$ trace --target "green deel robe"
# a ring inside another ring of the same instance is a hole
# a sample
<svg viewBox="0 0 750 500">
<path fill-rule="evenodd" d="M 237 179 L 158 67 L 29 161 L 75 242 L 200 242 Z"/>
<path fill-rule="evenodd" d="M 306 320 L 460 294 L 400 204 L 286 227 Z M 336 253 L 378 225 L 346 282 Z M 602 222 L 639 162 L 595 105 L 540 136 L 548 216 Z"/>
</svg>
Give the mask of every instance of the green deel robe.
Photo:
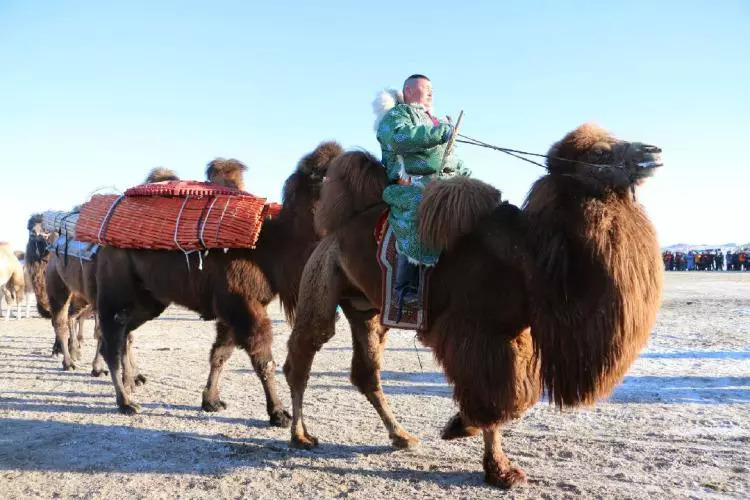
<svg viewBox="0 0 750 500">
<path fill-rule="evenodd" d="M 446 144 L 444 138 L 450 126 L 442 121 L 436 127 L 422 104 L 398 104 L 387 112 L 379 124 L 377 131 L 377 138 L 381 145 L 383 162 L 387 170 L 388 179 L 392 183 L 384 190 L 383 198 L 390 206 L 389 221 L 397 241 L 397 250 L 408 257 L 411 262 L 431 266 L 437 262 L 441 249 L 426 248 L 420 241 L 418 233 L 418 211 L 424 189 L 433 179 L 471 174 L 452 153 L 442 171 L 441 169 Z M 411 185 L 395 185 L 398 178 L 411 178 Z"/>
</svg>

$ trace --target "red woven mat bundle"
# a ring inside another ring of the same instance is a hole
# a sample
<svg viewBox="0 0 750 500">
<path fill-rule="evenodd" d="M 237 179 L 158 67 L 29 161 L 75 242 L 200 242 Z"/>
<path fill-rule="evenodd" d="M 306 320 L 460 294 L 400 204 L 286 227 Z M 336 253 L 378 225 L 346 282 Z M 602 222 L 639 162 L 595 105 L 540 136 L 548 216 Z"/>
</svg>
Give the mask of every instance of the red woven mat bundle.
<svg viewBox="0 0 750 500">
<path fill-rule="evenodd" d="M 76 229 L 76 240 L 92 242 L 124 248 L 178 250 L 195 250 L 215 248 L 254 248 L 264 219 L 278 214 L 280 206 L 265 205 L 265 200 L 242 191 L 210 183 L 183 181 L 171 181 L 137 186 L 126 191 L 124 195 L 96 195 L 82 206 Z"/>
</svg>

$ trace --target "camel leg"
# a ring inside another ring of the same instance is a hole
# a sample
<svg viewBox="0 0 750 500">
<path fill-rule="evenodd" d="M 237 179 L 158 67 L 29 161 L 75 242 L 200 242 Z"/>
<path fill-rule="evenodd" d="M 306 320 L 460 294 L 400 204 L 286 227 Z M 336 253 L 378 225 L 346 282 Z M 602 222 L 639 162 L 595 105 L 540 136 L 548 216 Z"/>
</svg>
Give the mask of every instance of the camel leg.
<svg viewBox="0 0 750 500">
<path fill-rule="evenodd" d="M 68 318 L 68 330 L 70 333 L 68 339 L 69 346 L 68 347 L 69 352 L 73 361 L 77 361 L 81 359 L 80 344 L 80 340 L 77 334 L 78 326 L 78 318 Z"/>
<path fill-rule="evenodd" d="M 202 410 L 209 412 L 215 412 L 226 408 L 227 406 L 225 402 L 221 400 L 219 388 L 220 378 L 226 363 L 232 355 L 236 346 L 233 339 L 233 335 L 228 325 L 219 319 L 216 323 L 216 338 L 211 350 L 210 357 L 210 371 L 206 385 L 202 395 Z"/>
<path fill-rule="evenodd" d="M 501 487 L 499 488 L 508 489 L 518 484 L 525 482 L 526 476 L 522 469 L 512 465 L 510 461 L 504 453 L 501 444 L 501 426 L 498 424 L 483 429 L 484 447 L 483 468 L 485 472 L 485 482 L 491 485 Z"/>
<path fill-rule="evenodd" d="M 260 303 L 254 300 L 246 300 L 244 307 L 236 307 L 233 312 L 223 308 L 228 308 L 232 306 L 231 301 L 222 301 L 221 318 L 232 318 L 230 325 L 235 337 L 235 343 L 243 347 L 249 356 L 253 367 L 262 385 L 265 394 L 267 411 L 270 425 L 278 427 L 288 427 L 291 417 L 286 410 L 278 395 L 275 377 L 275 364 L 272 353 L 273 331 L 265 307 Z"/>
<path fill-rule="evenodd" d="M 140 289 L 130 273 L 130 265 L 125 252 L 113 249 L 106 259 L 100 260 L 97 269 L 97 303 L 95 309 L 98 313 L 101 330 L 101 353 L 107 365 L 115 390 L 117 403 L 120 413 L 133 414 L 140 410 L 140 406 L 132 400 L 130 390 L 135 384 L 136 372 L 133 361 L 131 332 L 147 321 L 156 317 L 163 312 L 167 304 L 159 303 L 147 290 Z"/>
<path fill-rule="evenodd" d="M 21 317 L 21 297 L 20 293 L 24 293 L 22 292 L 15 294 L 16 310 L 16 319 L 20 321 Z"/>
<path fill-rule="evenodd" d="M 50 310 L 52 317 L 52 324 L 55 332 L 56 344 L 59 348 L 63 356 L 62 366 L 63 370 L 68 370 L 76 368 L 74 359 L 69 348 L 70 334 L 68 313 L 68 309 L 72 296 L 63 283 L 60 281 L 56 281 L 48 283 L 48 287 L 50 303 Z"/>
<path fill-rule="evenodd" d="M 269 422 L 271 426 L 285 428 L 290 426 L 291 416 L 284 406 L 279 397 L 277 390 L 277 385 L 275 377 L 276 364 L 271 351 L 271 345 L 269 344 L 261 350 L 257 352 L 251 352 L 248 350 L 252 365 L 261 383 L 264 390 L 269 418 Z M 270 322 L 268 322 L 268 327 L 270 330 Z"/>
<path fill-rule="evenodd" d="M 86 317 L 80 315 L 76 322 L 77 330 L 77 337 L 79 348 L 82 348 L 84 343 L 84 324 Z M 86 316 L 90 315 L 91 309 L 89 308 L 86 312 Z"/>
<path fill-rule="evenodd" d="M 101 327 L 102 347 L 101 352 L 109 370 L 115 388 L 117 405 L 120 411 L 125 414 L 134 414 L 140 410 L 140 406 L 131 399 L 131 395 L 136 385 L 145 384 L 145 378 L 139 373 L 133 358 L 132 349 L 133 338 L 130 332 L 145 322 L 161 313 L 166 306 L 160 304 L 148 309 L 140 307 L 134 312 L 128 309 L 112 310 L 109 305 L 100 301 L 99 318 Z"/>
<path fill-rule="evenodd" d="M 125 339 L 125 343 L 122 358 L 122 374 L 123 384 L 131 394 L 133 393 L 137 384 L 136 383 L 135 379 L 137 372 L 132 355 L 132 347 L 131 349 L 132 338 L 129 332 Z"/>
<path fill-rule="evenodd" d="M 450 419 L 444 427 L 441 433 L 441 438 L 444 440 L 450 440 L 475 436 L 482 432 L 481 428 L 467 424 L 467 421 L 460 411 Z"/>
<path fill-rule="evenodd" d="M 301 279 L 297 307 L 297 317 L 287 345 L 288 349 L 283 371 L 290 388 L 293 408 L 290 446 L 300 448 L 310 448 L 318 445 L 318 440 L 307 431 L 303 416 L 303 397 L 309 378 L 314 356 L 335 333 L 336 310 L 344 283 L 345 278 L 338 268 L 335 254 L 325 251 L 326 246 L 320 245 L 307 262 Z"/>
<path fill-rule="evenodd" d="M 30 318 L 30 298 L 32 294 L 30 292 L 24 294 L 25 304 L 25 318 Z"/>
<path fill-rule="evenodd" d="M 4 316 L 6 322 L 10 320 L 10 315 L 12 310 L 11 295 L 8 289 L 4 286 L 0 286 L 0 290 L 1 288 L 3 293 L 0 297 L 0 314 Z M 2 302 L 3 296 L 5 299 L 5 303 L 7 307 L 4 313 L 2 307 Z"/>
<path fill-rule="evenodd" d="M 291 447 L 308 449 L 318 445 L 318 439 L 308 432 L 303 417 L 303 402 L 304 394 L 309 378 L 312 364 L 315 354 L 319 351 L 323 344 L 332 338 L 335 332 L 335 316 L 336 306 L 317 310 L 302 302 L 298 317 L 288 342 L 288 354 L 283 368 L 287 382 L 290 388 L 293 408 L 291 431 Z"/>
<path fill-rule="evenodd" d="M 69 326 L 69 330 L 71 333 L 69 342 L 71 355 L 75 361 L 79 361 L 82 357 L 81 350 L 84 341 L 83 334 L 83 327 L 85 319 L 90 315 L 93 308 L 89 303 L 81 307 L 80 302 L 75 305 L 77 309 L 71 317 L 70 315 Z"/>
<path fill-rule="evenodd" d="M 128 318 L 125 310 L 110 313 L 107 308 L 100 308 L 100 318 L 102 334 L 102 355 L 108 367 L 115 390 L 117 404 L 120 412 L 126 414 L 134 414 L 140 411 L 140 406 L 131 400 L 129 388 L 123 382 L 123 362 L 127 333 L 126 327 Z"/>
<path fill-rule="evenodd" d="M 378 413 L 389 434 L 393 446 L 398 449 L 415 447 L 419 444 L 419 440 L 407 432 L 397 420 L 390 407 L 381 386 L 380 373 L 380 365 L 386 341 L 387 329 L 380 324 L 378 315 L 373 311 L 362 312 L 356 310 L 344 302 L 342 308 L 351 326 L 353 345 L 353 353 L 350 380 L 368 400 Z"/>
<path fill-rule="evenodd" d="M 124 354 L 123 364 L 127 364 L 127 367 L 124 366 L 124 372 L 125 382 L 134 387 L 143 385 L 147 382 L 147 378 L 140 371 L 135 360 L 134 351 L 133 353 L 134 337 L 131 331 L 136 328 L 130 328 L 131 332 L 128 334 Z"/>
<path fill-rule="evenodd" d="M 95 356 L 92 362 L 92 376 L 97 377 L 101 376 L 103 374 L 109 374 L 101 352 L 102 337 L 98 314 L 94 314 L 94 336 L 97 342 Z"/>
</svg>

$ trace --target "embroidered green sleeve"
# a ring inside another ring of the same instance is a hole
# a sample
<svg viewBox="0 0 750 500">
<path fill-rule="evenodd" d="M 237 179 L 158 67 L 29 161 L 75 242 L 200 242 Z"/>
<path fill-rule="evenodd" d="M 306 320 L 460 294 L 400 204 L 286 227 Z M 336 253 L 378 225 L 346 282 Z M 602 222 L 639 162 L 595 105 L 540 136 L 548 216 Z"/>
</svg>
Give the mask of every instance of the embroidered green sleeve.
<svg viewBox="0 0 750 500">
<path fill-rule="evenodd" d="M 420 151 L 434 147 L 444 142 L 443 138 L 449 127 L 446 123 L 436 126 L 420 124 L 415 125 L 406 105 L 399 105 L 390 110 L 379 124 L 377 136 L 380 143 L 387 149 L 396 154 L 402 154 Z"/>
</svg>

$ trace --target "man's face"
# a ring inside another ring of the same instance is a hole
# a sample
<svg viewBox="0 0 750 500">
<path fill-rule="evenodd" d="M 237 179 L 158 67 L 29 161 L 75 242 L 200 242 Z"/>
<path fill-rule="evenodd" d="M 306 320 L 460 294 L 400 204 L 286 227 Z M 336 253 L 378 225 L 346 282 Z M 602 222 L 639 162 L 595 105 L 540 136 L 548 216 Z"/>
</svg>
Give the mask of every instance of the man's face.
<svg viewBox="0 0 750 500">
<path fill-rule="evenodd" d="M 404 91 L 404 100 L 406 104 L 418 103 L 424 105 L 429 110 L 431 110 L 433 97 L 432 85 L 430 81 L 420 78 L 414 81 L 409 85 L 408 85 Z"/>
</svg>

